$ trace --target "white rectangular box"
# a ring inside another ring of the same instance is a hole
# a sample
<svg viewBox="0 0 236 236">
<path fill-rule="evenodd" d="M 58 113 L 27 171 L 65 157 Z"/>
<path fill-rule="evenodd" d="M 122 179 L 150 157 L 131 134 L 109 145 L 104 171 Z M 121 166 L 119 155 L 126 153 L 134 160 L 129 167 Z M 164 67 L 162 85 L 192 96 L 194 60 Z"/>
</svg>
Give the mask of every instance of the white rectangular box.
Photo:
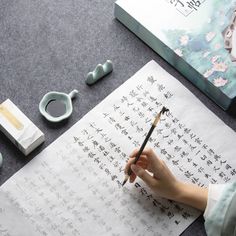
<svg viewBox="0 0 236 236">
<path fill-rule="evenodd" d="M 43 143 L 45 139 L 44 135 L 40 129 L 35 125 L 34 125 L 32 121 L 25 116 L 12 101 L 8 99 L 1 104 L 0 105 L 0 129 L 25 155 L 27 155 L 31 152 L 38 146 L 42 143 Z"/>
</svg>

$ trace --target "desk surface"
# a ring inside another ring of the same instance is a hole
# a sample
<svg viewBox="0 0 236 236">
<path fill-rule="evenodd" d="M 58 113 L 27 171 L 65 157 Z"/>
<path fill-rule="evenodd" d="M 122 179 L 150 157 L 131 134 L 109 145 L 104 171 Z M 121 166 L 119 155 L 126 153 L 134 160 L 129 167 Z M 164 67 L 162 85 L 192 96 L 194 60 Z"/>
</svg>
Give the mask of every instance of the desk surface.
<svg viewBox="0 0 236 236">
<path fill-rule="evenodd" d="M 0 150 L 4 158 L 4 164 L 0 172 L 0 186 L 39 152 L 46 147 L 81 118 L 115 89 L 125 81 L 150 60 L 154 59 L 194 94 L 212 111 L 236 132 L 236 119 L 228 115 L 210 100 L 133 34 L 129 31 L 115 19 L 113 13 L 115 0 L 81 0 L 77 1 L 71 0 L 25 0 L 17 1 L 1 0 L 0 7 L 0 101 L 10 98 L 45 134 L 46 138 L 45 143 L 28 157 L 24 157 L 18 150 L 4 135 L 0 132 Z M 38 105 L 43 95 L 49 91 L 54 90 L 68 93 L 75 88 L 79 90 L 79 97 L 74 102 L 74 111 L 72 117 L 65 123 L 55 127 L 46 122 L 39 114 Z M 84 82 L 86 74 L 95 68 L 98 63 L 104 63 L 108 58 L 114 62 L 114 72 L 109 76 L 90 88 Z M 202 216 L 186 230 L 182 235 L 205 235 Z"/>
</svg>

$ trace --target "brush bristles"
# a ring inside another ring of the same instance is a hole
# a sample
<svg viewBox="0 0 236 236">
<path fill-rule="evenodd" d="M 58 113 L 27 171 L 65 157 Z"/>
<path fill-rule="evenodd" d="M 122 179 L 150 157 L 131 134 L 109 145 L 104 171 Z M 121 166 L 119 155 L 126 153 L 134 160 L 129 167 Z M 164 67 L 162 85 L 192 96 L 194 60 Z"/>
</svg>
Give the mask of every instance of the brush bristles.
<svg viewBox="0 0 236 236">
<path fill-rule="evenodd" d="M 162 114 L 164 114 L 170 110 L 168 109 L 167 108 L 163 106 L 163 107 L 156 117 L 153 123 L 154 126 L 156 126 L 159 121 Z"/>
<path fill-rule="evenodd" d="M 160 113 L 163 114 L 164 114 L 164 113 L 169 111 L 169 109 L 164 106 L 163 107 Z"/>
</svg>

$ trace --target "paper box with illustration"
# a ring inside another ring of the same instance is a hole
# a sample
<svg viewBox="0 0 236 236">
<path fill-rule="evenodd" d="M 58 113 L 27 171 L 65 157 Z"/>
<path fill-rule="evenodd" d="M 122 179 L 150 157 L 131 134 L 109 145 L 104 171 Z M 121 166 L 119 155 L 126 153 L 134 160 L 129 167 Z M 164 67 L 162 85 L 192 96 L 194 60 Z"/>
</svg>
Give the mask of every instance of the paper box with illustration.
<svg viewBox="0 0 236 236">
<path fill-rule="evenodd" d="M 213 100 L 225 110 L 236 103 L 236 0 L 232 1 L 228 0 L 140 0 L 118 0 L 115 5 L 115 17 L 119 20 L 177 69 Z"/>
</svg>

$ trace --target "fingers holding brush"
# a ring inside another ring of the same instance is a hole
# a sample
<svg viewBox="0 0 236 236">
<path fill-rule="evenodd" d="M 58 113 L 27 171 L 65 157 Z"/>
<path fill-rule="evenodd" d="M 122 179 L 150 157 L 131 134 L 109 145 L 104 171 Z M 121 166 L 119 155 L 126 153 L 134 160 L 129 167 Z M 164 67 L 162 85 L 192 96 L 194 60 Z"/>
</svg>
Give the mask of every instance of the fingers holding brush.
<svg viewBox="0 0 236 236">
<path fill-rule="evenodd" d="M 153 150 L 154 149 L 149 148 L 145 148 L 142 153 L 141 155 L 142 157 L 142 161 L 146 163 L 146 165 L 147 165 L 145 169 L 146 169 L 150 172 L 154 173 L 154 174 L 161 168 L 162 164 L 162 160 L 157 156 Z M 136 157 L 135 156 L 137 155 L 138 151 L 139 150 L 134 150 L 130 156 L 131 159 Z"/>
<path fill-rule="evenodd" d="M 143 168 L 143 169 L 147 169 L 147 160 L 146 156 L 143 155 L 142 154 L 136 164 L 137 165 Z M 127 164 L 126 164 L 124 172 L 126 173 L 124 174 L 127 174 L 129 170 L 130 169 L 132 164 L 134 164 L 135 158 L 136 157 L 130 157 L 130 159 L 129 159 Z M 133 183 L 136 178 L 136 175 L 134 173 L 133 171 L 129 178 L 130 183 Z"/>
<path fill-rule="evenodd" d="M 165 107 L 164 106 L 160 112 L 159 112 L 155 118 L 155 119 L 146 136 L 139 150 L 135 150 L 131 155 L 132 157 L 135 156 L 133 163 L 136 164 L 139 160 L 142 154 L 146 155 L 145 154 L 145 152 L 147 152 L 147 154 L 153 154 L 155 155 L 151 155 L 151 157 L 156 156 L 151 149 L 147 149 L 146 151 L 144 149 L 153 131 L 157 125 L 157 124 L 160 120 L 161 115 L 168 111 L 169 110 Z M 132 174 L 131 165 L 129 164 L 133 162 L 128 162 L 128 171 L 126 171 L 125 179 L 124 180 L 122 184 L 123 187 Z M 133 177 L 129 180 L 133 181 L 135 178 L 135 176 L 131 176 Z M 135 172 L 134 169 L 133 172 Z M 139 165 L 135 165 L 137 166 Z M 141 162 L 140 163 L 141 165 Z"/>
</svg>

